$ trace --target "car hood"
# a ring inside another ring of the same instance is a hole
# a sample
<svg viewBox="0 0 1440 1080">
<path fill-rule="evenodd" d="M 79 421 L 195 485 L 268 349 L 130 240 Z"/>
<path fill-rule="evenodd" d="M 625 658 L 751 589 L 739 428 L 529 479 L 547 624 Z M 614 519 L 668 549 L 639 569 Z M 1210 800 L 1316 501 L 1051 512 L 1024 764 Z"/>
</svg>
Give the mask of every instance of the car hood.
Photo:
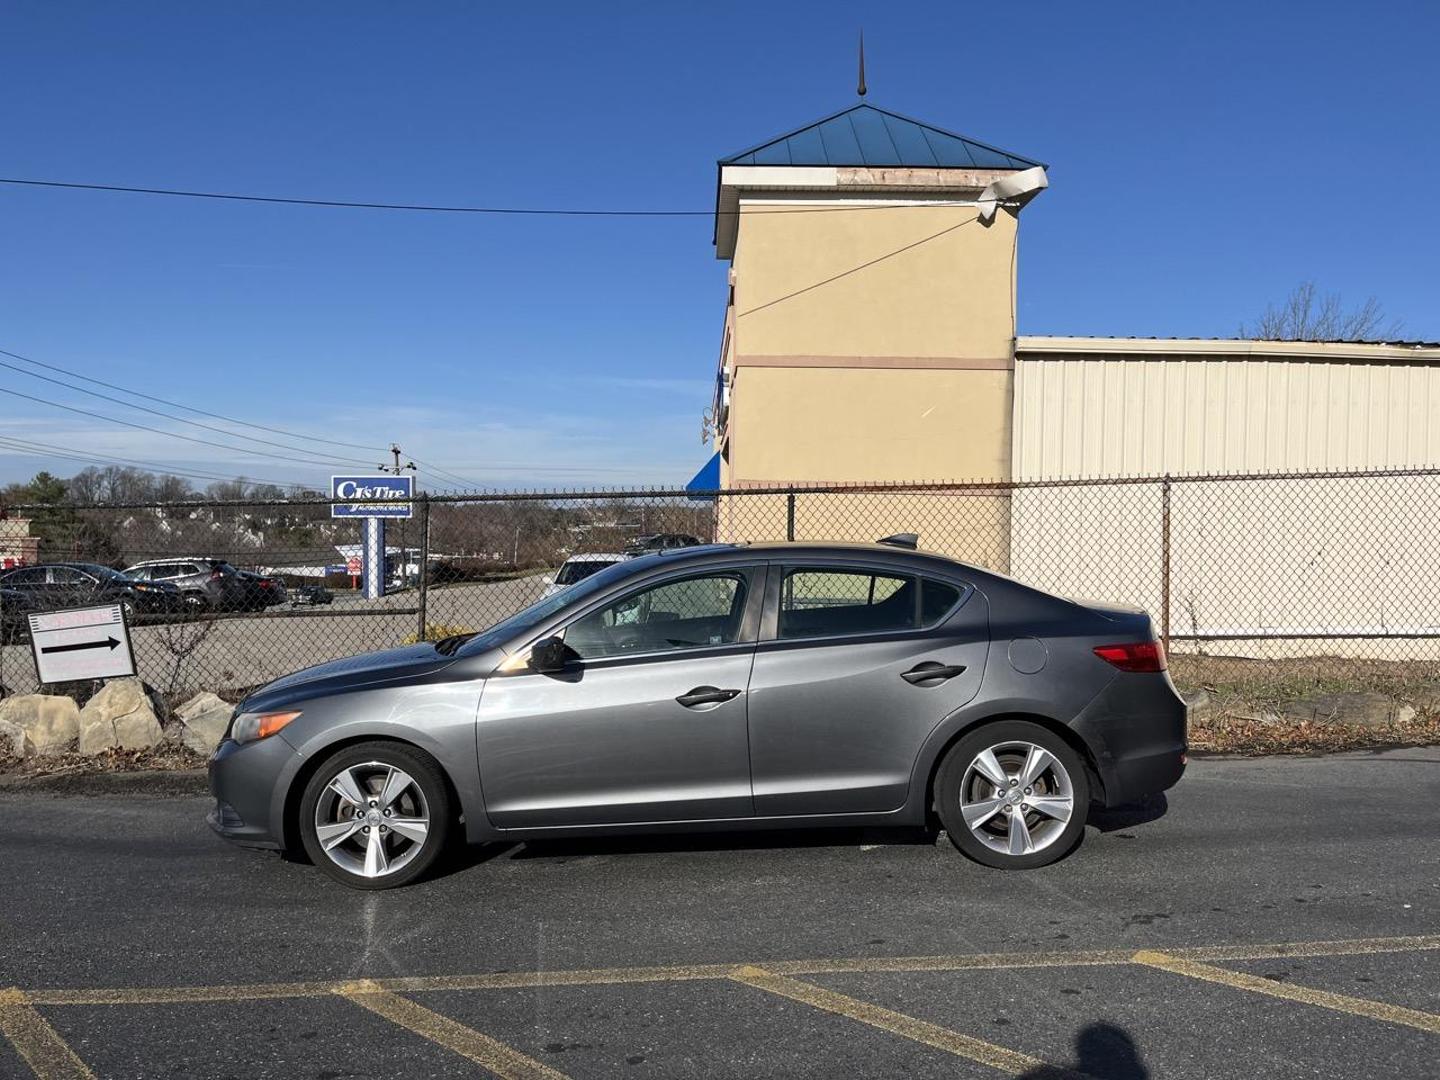
<svg viewBox="0 0 1440 1080">
<path fill-rule="evenodd" d="M 406 679 L 417 679 L 439 671 L 456 662 L 456 657 L 441 655 L 429 642 L 353 656 L 321 664 L 286 675 L 256 690 L 240 704 L 243 711 L 280 707 L 296 700 Z"/>
</svg>

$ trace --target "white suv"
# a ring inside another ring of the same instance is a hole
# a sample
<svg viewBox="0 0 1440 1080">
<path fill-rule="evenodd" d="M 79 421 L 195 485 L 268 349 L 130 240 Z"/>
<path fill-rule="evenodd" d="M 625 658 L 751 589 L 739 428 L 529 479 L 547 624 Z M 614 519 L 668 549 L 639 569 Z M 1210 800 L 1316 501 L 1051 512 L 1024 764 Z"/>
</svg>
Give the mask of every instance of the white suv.
<svg viewBox="0 0 1440 1080">
<path fill-rule="evenodd" d="M 607 567 L 626 560 L 630 557 L 623 553 L 584 553 L 571 556 L 559 569 L 554 577 L 545 579 L 545 588 L 541 598 L 554 595 Z"/>
</svg>

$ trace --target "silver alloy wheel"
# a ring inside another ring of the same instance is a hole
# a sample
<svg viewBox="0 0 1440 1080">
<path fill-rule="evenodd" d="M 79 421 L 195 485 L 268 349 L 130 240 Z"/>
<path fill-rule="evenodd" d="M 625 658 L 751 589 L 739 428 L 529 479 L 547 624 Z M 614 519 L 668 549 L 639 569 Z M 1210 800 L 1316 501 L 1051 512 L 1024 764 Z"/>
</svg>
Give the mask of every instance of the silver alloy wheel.
<svg viewBox="0 0 1440 1080">
<path fill-rule="evenodd" d="M 418 783 L 407 772 L 383 762 L 373 761 L 349 765 L 333 776 L 322 791 L 316 805 L 314 828 L 320 847 L 331 861 L 346 871 L 369 879 L 396 873 L 414 859 L 424 847 L 429 833 L 430 816 L 427 801 Z"/>
<path fill-rule="evenodd" d="M 965 823 L 973 835 L 990 849 L 1006 855 L 1021 856 L 1039 852 L 1054 843 L 1064 831 L 1074 812 L 1074 789 L 1069 773 L 1057 758 L 1043 747 L 1024 741 L 1007 741 L 984 749 L 968 764 L 960 785 L 960 807 Z"/>
</svg>

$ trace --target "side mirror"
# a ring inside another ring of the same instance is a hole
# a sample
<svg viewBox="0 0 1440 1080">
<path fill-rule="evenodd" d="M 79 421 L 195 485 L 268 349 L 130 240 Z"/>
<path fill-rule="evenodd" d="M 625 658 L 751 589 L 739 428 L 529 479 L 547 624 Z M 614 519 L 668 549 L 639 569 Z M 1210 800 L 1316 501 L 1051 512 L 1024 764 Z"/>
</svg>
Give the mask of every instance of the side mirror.
<svg viewBox="0 0 1440 1080">
<path fill-rule="evenodd" d="M 568 650 L 563 640 L 556 636 L 551 636 L 536 643 L 530 648 L 529 667 L 538 673 L 552 673 L 562 671 L 566 665 Z"/>
</svg>

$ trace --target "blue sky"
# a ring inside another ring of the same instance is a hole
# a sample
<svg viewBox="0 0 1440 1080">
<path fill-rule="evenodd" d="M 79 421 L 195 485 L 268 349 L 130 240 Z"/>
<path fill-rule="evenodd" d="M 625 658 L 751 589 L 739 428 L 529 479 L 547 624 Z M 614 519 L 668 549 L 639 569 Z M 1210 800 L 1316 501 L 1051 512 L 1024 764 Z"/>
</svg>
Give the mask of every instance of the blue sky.
<svg viewBox="0 0 1440 1080">
<path fill-rule="evenodd" d="M 1024 212 L 1020 253 L 1021 333 L 1226 335 L 1306 278 L 1355 302 L 1374 294 L 1414 338 L 1440 339 L 1438 91 L 1432 66 L 1440 14 L 1437 4 L 1024 4 L 1007 11 L 952 3 L 549 3 L 65 4 L 0 0 L 0 176 L 362 200 L 522 206 L 710 209 L 718 157 L 853 103 L 855 32 L 865 29 L 871 102 L 1049 163 L 1052 187 Z M 158 396 L 285 429 L 377 446 L 397 438 L 409 453 L 490 486 L 684 482 L 707 454 L 698 437 L 718 349 L 725 285 L 706 219 L 487 218 L 231 204 L 0 186 L 0 347 Z M 328 467 L 231 454 L 15 400 L 12 389 L 184 432 L 184 428 L 0 369 L 0 434 L 205 471 L 323 483 Z M 0 451 L 0 482 L 81 465 Z"/>
</svg>

